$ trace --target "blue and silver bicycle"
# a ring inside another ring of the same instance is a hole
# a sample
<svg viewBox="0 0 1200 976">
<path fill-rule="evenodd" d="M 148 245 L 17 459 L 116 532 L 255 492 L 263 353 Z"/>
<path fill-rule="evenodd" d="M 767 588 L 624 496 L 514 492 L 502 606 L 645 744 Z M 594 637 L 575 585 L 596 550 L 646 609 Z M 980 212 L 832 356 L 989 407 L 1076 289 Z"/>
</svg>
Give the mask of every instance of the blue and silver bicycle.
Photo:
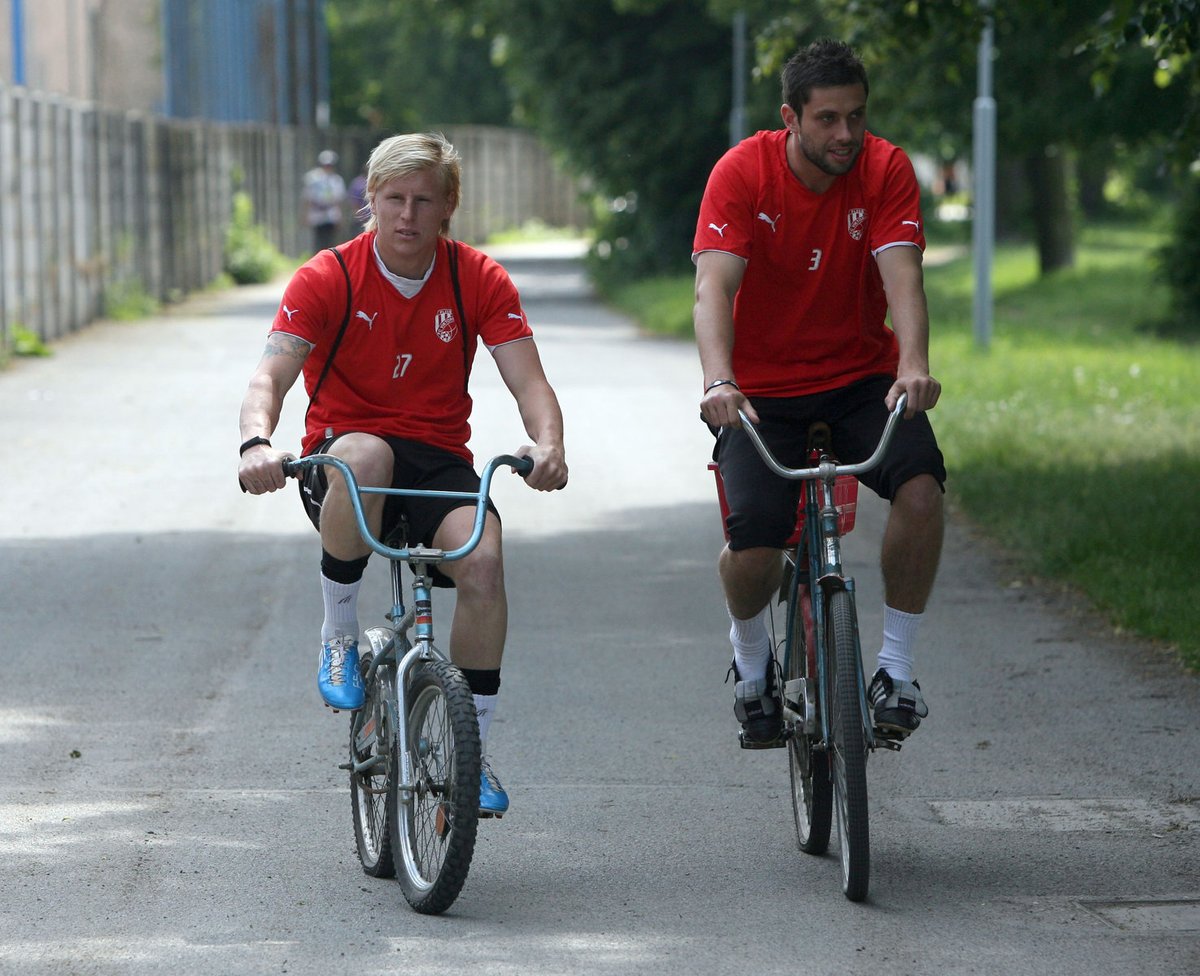
<svg viewBox="0 0 1200 976">
<path fill-rule="evenodd" d="M 501 455 L 487 462 L 477 493 L 360 487 L 348 465 L 336 456 L 317 454 L 284 463 L 285 475 L 300 476 L 317 464 L 335 468 L 345 480 L 360 532 L 369 547 L 390 561 L 393 606 L 386 616 L 389 625 L 366 629 L 360 667 L 366 694 L 363 706 L 351 714 L 349 770 L 355 837 L 363 871 L 374 877 L 397 877 L 407 901 L 418 912 L 437 915 L 451 906 L 464 886 L 473 855 L 478 824 L 481 762 L 479 731 L 472 695 L 462 674 L 434 644 L 431 567 L 468 556 L 477 546 L 483 533 L 492 478 L 498 467 L 507 466 L 524 475 L 533 469 L 532 459 Z M 404 539 L 377 539 L 369 529 L 361 504 L 365 494 L 463 498 L 475 504 L 473 534 L 454 551 L 406 545 Z M 412 605 L 405 608 L 402 565 L 407 564 L 412 573 Z"/>
</svg>

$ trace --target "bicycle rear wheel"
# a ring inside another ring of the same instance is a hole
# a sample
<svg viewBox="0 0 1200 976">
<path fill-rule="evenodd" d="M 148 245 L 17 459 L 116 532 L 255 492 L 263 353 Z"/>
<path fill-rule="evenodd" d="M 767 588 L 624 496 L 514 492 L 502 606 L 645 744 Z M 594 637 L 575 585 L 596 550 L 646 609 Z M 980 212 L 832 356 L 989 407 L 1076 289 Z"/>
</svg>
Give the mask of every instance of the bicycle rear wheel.
<svg viewBox="0 0 1200 976">
<path fill-rule="evenodd" d="M 827 679 L 830 686 L 826 699 L 831 710 L 829 726 L 831 769 L 838 816 L 838 830 L 844 894 L 852 901 L 861 901 L 866 897 L 869 880 L 869 831 L 866 774 L 867 747 L 861 710 L 859 686 L 861 679 L 856 637 L 856 621 L 852 597 L 846 590 L 831 592 L 828 604 L 827 649 L 830 658 Z"/>
<path fill-rule="evenodd" d="M 793 814 L 798 845 L 802 852 L 817 855 L 824 854 L 828 848 L 832 817 L 832 789 L 829 776 L 828 752 L 815 748 L 820 738 L 819 728 L 814 735 L 806 734 L 803 723 L 796 722 L 788 739 L 788 752 Z M 817 682 L 815 660 L 805 621 L 811 619 L 811 595 L 806 584 L 801 584 L 791 593 L 796 605 L 794 610 L 787 679 L 804 678 L 807 691 L 805 698 L 815 703 Z"/>
<path fill-rule="evenodd" d="M 426 914 L 440 914 L 454 902 L 464 885 L 473 854 L 478 824 L 480 777 L 480 741 L 472 696 L 459 669 L 441 661 L 424 661 L 413 670 L 407 694 L 408 708 L 406 719 L 412 781 L 408 785 L 408 798 L 398 797 L 392 808 L 392 835 L 395 840 L 398 878 L 407 902 L 417 911 Z"/>
<path fill-rule="evenodd" d="M 373 877 L 392 877 L 395 873 L 390 827 L 395 800 L 396 764 L 394 752 L 395 734 L 392 703 L 394 699 L 392 667 L 379 667 L 366 689 L 364 705 L 351 724 L 350 749 L 352 766 L 350 776 L 354 829 L 358 853 L 364 872 Z M 365 681 L 373 656 L 368 653 L 361 658 L 360 668 Z M 364 764 L 371 764 L 357 773 Z"/>
</svg>

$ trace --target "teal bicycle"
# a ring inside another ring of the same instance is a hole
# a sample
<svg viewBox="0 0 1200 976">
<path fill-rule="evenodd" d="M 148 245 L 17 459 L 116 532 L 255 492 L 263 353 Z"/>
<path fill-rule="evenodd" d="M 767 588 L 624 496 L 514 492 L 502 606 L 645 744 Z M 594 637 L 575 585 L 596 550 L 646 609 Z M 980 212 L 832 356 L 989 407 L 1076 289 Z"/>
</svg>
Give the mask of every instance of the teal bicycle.
<svg viewBox="0 0 1200 976">
<path fill-rule="evenodd" d="M 397 877 L 407 902 L 419 913 L 438 914 L 449 908 L 462 890 L 472 860 L 478 827 L 481 754 L 478 724 L 472 695 L 462 674 L 434 644 L 431 567 L 468 556 L 482 538 L 492 478 L 498 467 L 507 466 L 524 476 L 534 468 L 532 459 L 503 455 L 491 459 L 481 473 L 480 490 L 474 493 L 361 487 L 347 464 L 335 456 L 318 454 L 284 462 L 285 475 L 300 477 L 312 466 L 325 465 L 336 469 L 345 480 L 361 536 L 371 549 L 390 560 L 392 607 L 386 615 L 388 626 L 368 628 L 359 664 L 366 694 L 363 706 L 351 714 L 349 761 L 339 767 L 349 771 L 356 845 L 363 871 L 373 877 Z M 363 494 L 462 498 L 476 505 L 473 533 L 460 548 L 449 550 L 407 545 L 403 538 L 378 539 L 370 532 L 362 507 Z M 408 564 L 413 577 L 411 606 L 405 608 L 402 566 Z"/>
<path fill-rule="evenodd" d="M 808 468 L 791 469 L 779 464 L 745 413 L 740 413 L 742 425 L 767 467 L 780 477 L 804 482 L 795 532 L 785 553 L 784 576 L 778 599 L 786 607 L 783 639 L 776 642 L 783 689 L 784 744 L 788 750 L 793 812 L 798 847 L 807 854 L 822 855 L 828 850 L 835 808 L 844 895 L 853 902 L 865 899 L 869 888 L 870 848 L 866 770 L 867 755 L 878 748 L 898 750 L 901 742 L 874 727 L 862 666 L 854 580 L 843 572 L 840 539 L 854 527 L 859 476 L 880 465 L 908 402 L 903 394 L 889 417 L 874 453 L 860 464 L 839 464 L 833 455 L 827 425 L 817 423 L 808 432 Z M 708 465 L 715 472 L 723 514 L 728 512 L 717 465 Z"/>
</svg>

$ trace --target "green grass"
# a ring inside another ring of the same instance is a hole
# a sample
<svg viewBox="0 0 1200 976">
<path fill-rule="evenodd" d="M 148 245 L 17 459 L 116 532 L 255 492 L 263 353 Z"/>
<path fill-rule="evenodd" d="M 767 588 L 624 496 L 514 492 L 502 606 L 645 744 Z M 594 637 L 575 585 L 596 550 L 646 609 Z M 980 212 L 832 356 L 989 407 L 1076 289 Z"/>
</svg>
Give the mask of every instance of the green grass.
<svg viewBox="0 0 1200 976">
<path fill-rule="evenodd" d="M 694 337 L 692 319 L 694 277 L 690 275 L 641 279 L 608 291 L 604 296 L 612 305 L 635 320 L 646 330 L 657 334 L 690 339 Z"/>
<path fill-rule="evenodd" d="M 582 235 L 578 229 L 568 227 L 564 228 L 550 226 L 539 220 L 528 220 L 522 225 L 495 232 L 488 236 L 487 243 L 491 245 L 563 240 L 574 240 Z"/>
<path fill-rule="evenodd" d="M 952 503 L 1012 554 L 1019 571 L 1036 579 L 1062 581 L 1083 592 L 1114 626 L 1176 647 L 1190 668 L 1200 667 L 1200 344 L 1154 338 L 1151 327 L 1165 315 L 1168 295 L 1154 279 L 1149 255 L 1162 239 L 1146 229 L 1100 228 L 1083 233 L 1076 268 L 1041 279 L 1032 247 L 1003 246 L 997 252 L 993 275 L 995 310 L 991 348 L 979 349 L 972 328 L 973 270 L 969 255 L 925 270 L 932 325 L 932 364 L 945 392 L 933 416 L 949 469 L 948 493 Z M 612 300 L 650 328 L 690 336 L 691 285 L 689 277 L 640 284 Z"/>
</svg>

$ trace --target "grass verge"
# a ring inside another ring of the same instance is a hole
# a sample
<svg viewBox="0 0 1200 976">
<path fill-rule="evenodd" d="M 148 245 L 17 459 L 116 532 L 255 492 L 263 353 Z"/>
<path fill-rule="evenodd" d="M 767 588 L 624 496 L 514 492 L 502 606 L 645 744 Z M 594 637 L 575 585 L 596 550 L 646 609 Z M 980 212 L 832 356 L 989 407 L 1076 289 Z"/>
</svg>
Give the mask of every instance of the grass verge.
<svg viewBox="0 0 1200 976">
<path fill-rule="evenodd" d="M 1090 228 L 1082 233 L 1075 269 L 1041 278 L 1032 247 L 1003 246 L 997 252 L 993 274 L 995 305 L 993 339 L 985 351 L 974 341 L 972 325 L 973 271 L 969 255 L 925 270 L 933 333 L 931 358 L 945 391 L 934 418 L 950 473 L 948 488 L 953 503 L 1011 554 L 1018 570 L 1035 578 L 1063 581 L 1083 592 L 1115 627 L 1174 646 L 1189 667 L 1200 670 L 1200 490 L 1200 343 L 1154 338 L 1148 327 L 1165 315 L 1167 292 L 1154 278 L 1149 255 L 1162 239 L 1146 229 Z M 692 279 L 688 276 L 642 282 L 607 297 L 650 330 L 691 338 Z"/>
</svg>

